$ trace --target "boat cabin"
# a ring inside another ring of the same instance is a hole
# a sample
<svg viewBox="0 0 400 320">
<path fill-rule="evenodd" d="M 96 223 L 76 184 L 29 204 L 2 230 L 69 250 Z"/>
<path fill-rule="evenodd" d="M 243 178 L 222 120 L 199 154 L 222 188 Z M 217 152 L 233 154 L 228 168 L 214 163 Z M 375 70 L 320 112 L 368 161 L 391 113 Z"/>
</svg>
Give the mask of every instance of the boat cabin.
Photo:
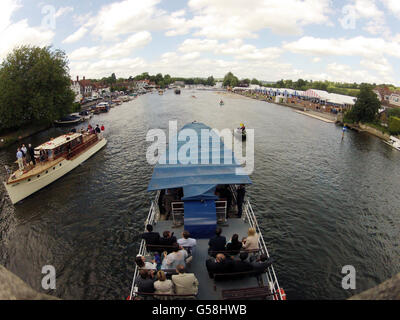
<svg viewBox="0 0 400 320">
<path fill-rule="evenodd" d="M 194 237 L 200 239 L 210 238 L 214 235 L 217 224 L 225 222 L 231 208 L 229 200 L 233 197 L 232 192 L 237 192 L 231 186 L 238 185 L 250 185 L 252 180 L 246 175 L 236 175 L 236 169 L 240 168 L 235 159 L 232 151 L 225 148 L 224 143 L 218 138 L 220 145 L 215 147 L 210 137 L 208 154 L 202 153 L 201 136 L 201 130 L 210 128 L 200 123 L 192 123 L 183 127 L 182 130 L 189 129 L 194 130 L 199 138 L 195 147 L 190 149 L 198 151 L 190 155 L 191 162 L 196 163 L 196 159 L 199 164 L 181 164 L 179 158 L 176 165 L 174 158 L 171 162 L 168 156 L 169 149 L 159 158 L 159 163 L 155 168 L 147 191 L 160 191 L 159 204 L 161 212 L 165 213 L 165 218 L 178 221 L 179 217 L 184 215 L 183 223 L 185 228 Z M 187 146 L 189 142 L 179 141 L 177 147 L 178 153 L 183 145 Z M 201 164 L 204 160 L 209 164 Z M 230 154 L 226 158 L 225 154 Z"/>
</svg>

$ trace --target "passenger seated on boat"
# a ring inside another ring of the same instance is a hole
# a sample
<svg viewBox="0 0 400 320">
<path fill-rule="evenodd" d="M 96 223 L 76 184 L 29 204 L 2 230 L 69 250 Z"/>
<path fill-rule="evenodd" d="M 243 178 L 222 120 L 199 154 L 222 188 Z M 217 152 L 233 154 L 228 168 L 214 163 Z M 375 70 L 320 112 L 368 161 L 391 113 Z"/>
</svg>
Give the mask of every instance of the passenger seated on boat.
<svg viewBox="0 0 400 320">
<path fill-rule="evenodd" d="M 160 243 L 160 234 L 157 232 L 153 232 L 153 226 L 150 224 L 149 223 L 146 227 L 146 232 L 142 234 L 142 240 L 143 238 L 146 242 L 146 246 L 147 250 L 152 251 L 157 251 L 160 249 L 157 247 Z"/>
<path fill-rule="evenodd" d="M 143 269 L 139 271 L 139 275 L 136 279 L 135 284 L 138 288 L 138 292 L 145 293 L 153 293 L 155 292 L 153 276 L 148 273 L 147 270 Z"/>
<path fill-rule="evenodd" d="M 197 295 L 198 291 L 199 282 L 195 275 L 192 273 L 187 273 L 186 274 L 184 265 L 178 265 L 176 268 L 178 274 L 172 276 L 172 281 L 174 285 L 175 289 L 175 293 L 178 295 L 191 295 L 189 294 Z"/>
<path fill-rule="evenodd" d="M 190 238 L 190 233 L 187 231 L 183 231 L 182 234 L 182 238 L 178 239 L 178 244 L 187 250 L 189 255 L 193 255 L 196 247 L 197 243 L 196 239 Z"/>
<path fill-rule="evenodd" d="M 45 162 L 47 159 L 47 154 L 45 150 L 40 150 L 40 160 L 41 162 Z"/>
<path fill-rule="evenodd" d="M 223 273 L 223 274 L 230 273 L 232 272 L 233 268 L 233 260 L 226 258 L 224 254 L 220 253 L 218 254 L 217 254 L 215 259 L 211 258 L 206 261 L 206 267 L 209 274 L 210 278 L 214 278 L 214 274 Z"/>
<path fill-rule="evenodd" d="M 212 238 L 210 239 L 208 244 L 209 246 L 208 252 L 212 257 L 216 257 L 216 256 L 219 252 L 223 252 L 225 251 L 226 239 L 224 236 L 221 236 L 222 230 L 220 227 L 217 227 L 216 230 L 216 235 Z"/>
<path fill-rule="evenodd" d="M 248 237 L 243 240 L 243 248 L 247 250 L 258 250 L 259 248 L 259 236 L 254 228 L 249 228 L 248 231 Z"/>
<path fill-rule="evenodd" d="M 165 272 L 161 270 L 157 272 L 157 281 L 154 282 L 155 294 L 166 294 L 173 295 L 174 293 L 174 288 L 173 284 L 171 280 L 167 279 Z M 155 298 L 164 300 L 169 298 L 162 296 L 155 296 Z"/>
<path fill-rule="evenodd" d="M 239 238 L 238 234 L 234 234 L 231 239 L 230 242 L 227 243 L 226 248 L 226 253 L 232 256 L 239 254 L 242 248 L 242 242 L 241 242 L 238 240 Z"/>
<path fill-rule="evenodd" d="M 255 273 L 261 273 L 265 272 L 268 267 L 272 265 L 273 261 L 273 258 L 268 258 L 268 255 L 266 254 L 261 254 L 259 258 L 258 258 L 255 256 L 250 257 L 250 262 Z"/>
<path fill-rule="evenodd" d="M 233 272 L 236 273 L 245 272 L 253 270 L 253 268 L 250 262 L 248 260 L 247 262 L 248 256 L 249 256 L 247 252 L 241 252 L 239 258 L 241 259 L 239 260 L 234 260 L 233 267 Z"/>
<path fill-rule="evenodd" d="M 161 269 L 171 269 L 175 268 L 179 265 L 181 265 L 185 266 L 186 264 L 185 260 L 188 256 L 188 254 L 186 250 L 185 250 L 176 243 L 173 246 L 173 251 L 167 255 L 167 251 L 163 253 L 164 258 L 162 264 Z"/>
<path fill-rule="evenodd" d="M 155 261 L 149 262 L 147 262 L 145 257 L 141 255 L 137 255 L 135 261 L 139 269 L 150 270 L 155 270 L 157 269 L 157 265 L 156 265 Z"/>
<path fill-rule="evenodd" d="M 169 231 L 164 231 L 163 234 L 163 238 L 162 236 L 159 240 L 160 251 L 167 251 L 167 253 L 171 253 L 173 248 L 172 246 L 176 243 L 177 243 L 177 240 L 175 236 Z"/>
</svg>

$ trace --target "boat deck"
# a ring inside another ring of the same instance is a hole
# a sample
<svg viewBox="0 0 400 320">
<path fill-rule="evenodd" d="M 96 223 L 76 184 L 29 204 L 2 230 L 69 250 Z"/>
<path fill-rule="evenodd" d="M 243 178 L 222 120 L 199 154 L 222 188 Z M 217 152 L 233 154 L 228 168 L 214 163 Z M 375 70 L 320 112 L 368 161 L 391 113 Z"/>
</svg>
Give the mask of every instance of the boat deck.
<svg viewBox="0 0 400 320">
<path fill-rule="evenodd" d="M 187 267 L 187 273 L 194 273 L 199 282 L 199 286 L 198 299 L 203 300 L 220 300 L 222 297 L 222 290 L 238 289 L 254 287 L 258 287 L 259 285 L 256 277 L 246 277 L 237 280 L 221 281 L 214 282 L 214 280 L 209 277 L 206 267 L 206 260 L 210 258 L 208 254 L 208 243 L 209 239 L 197 239 L 197 246 L 191 263 Z M 246 236 L 249 226 L 246 222 L 237 218 L 227 219 L 227 223 L 223 225 L 219 225 L 222 229 L 222 234 L 229 241 L 233 234 L 238 234 L 240 239 Z M 158 221 L 154 226 L 154 231 L 161 234 L 167 230 L 173 232 L 177 239 L 182 238 L 183 226 L 174 228 L 172 220 L 166 220 L 162 221 Z M 262 276 L 264 284 L 267 283 L 265 275 Z M 214 284 L 216 284 L 216 290 L 214 290 Z"/>
<path fill-rule="evenodd" d="M 52 161 L 40 162 L 35 165 L 26 166 L 23 173 L 19 170 L 15 171 L 9 178 L 7 181 L 8 184 L 12 184 L 29 178 L 37 175 L 43 172 L 44 171 L 48 170 L 52 167 L 56 166 L 57 164 L 65 159 L 63 156 Z M 12 179 L 13 176 L 15 176 L 15 179 Z"/>
</svg>

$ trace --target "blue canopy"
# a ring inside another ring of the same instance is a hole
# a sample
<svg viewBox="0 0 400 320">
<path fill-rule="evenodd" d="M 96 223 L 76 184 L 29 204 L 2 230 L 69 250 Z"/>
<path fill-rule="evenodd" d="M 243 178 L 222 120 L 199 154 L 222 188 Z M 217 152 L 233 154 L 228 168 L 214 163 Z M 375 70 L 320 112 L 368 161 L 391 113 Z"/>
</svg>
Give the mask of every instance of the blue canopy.
<svg viewBox="0 0 400 320">
<path fill-rule="evenodd" d="M 245 174 L 237 174 L 237 168 L 240 172 L 241 167 L 236 161 L 232 151 L 225 147 L 219 136 L 212 130 L 208 141 L 201 143 L 202 129 L 211 130 L 211 128 L 201 123 L 194 122 L 186 125 L 179 131 L 184 137 L 189 133 L 185 141 L 177 141 L 177 151 L 180 155 L 182 151 L 185 159 L 172 155 L 171 158 L 169 152 L 170 144 L 167 148 L 165 154 L 161 156 L 155 168 L 150 182 L 148 187 L 148 191 L 178 188 L 182 187 L 184 195 L 183 200 L 217 199 L 214 193 L 217 185 L 230 184 L 251 184 L 250 178 Z M 188 131 L 182 132 L 182 130 L 191 129 L 192 136 Z M 212 141 L 220 141 L 219 146 Z"/>
</svg>

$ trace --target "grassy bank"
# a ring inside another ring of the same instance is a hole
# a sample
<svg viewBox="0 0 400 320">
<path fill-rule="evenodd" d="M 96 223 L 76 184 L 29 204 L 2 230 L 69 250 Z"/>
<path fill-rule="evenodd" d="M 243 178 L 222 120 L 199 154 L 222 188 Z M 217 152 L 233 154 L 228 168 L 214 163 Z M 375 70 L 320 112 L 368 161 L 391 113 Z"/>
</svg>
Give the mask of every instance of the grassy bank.
<svg viewBox="0 0 400 320">
<path fill-rule="evenodd" d="M 52 126 L 48 124 L 44 125 L 43 124 L 41 125 L 32 125 L 26 126 L 17 130 L 3 133 L 0 134 L 0 149 L 4 148 L 23 139 L 33 135 L 44 130 L 45 130 Z"/>
</svg>

